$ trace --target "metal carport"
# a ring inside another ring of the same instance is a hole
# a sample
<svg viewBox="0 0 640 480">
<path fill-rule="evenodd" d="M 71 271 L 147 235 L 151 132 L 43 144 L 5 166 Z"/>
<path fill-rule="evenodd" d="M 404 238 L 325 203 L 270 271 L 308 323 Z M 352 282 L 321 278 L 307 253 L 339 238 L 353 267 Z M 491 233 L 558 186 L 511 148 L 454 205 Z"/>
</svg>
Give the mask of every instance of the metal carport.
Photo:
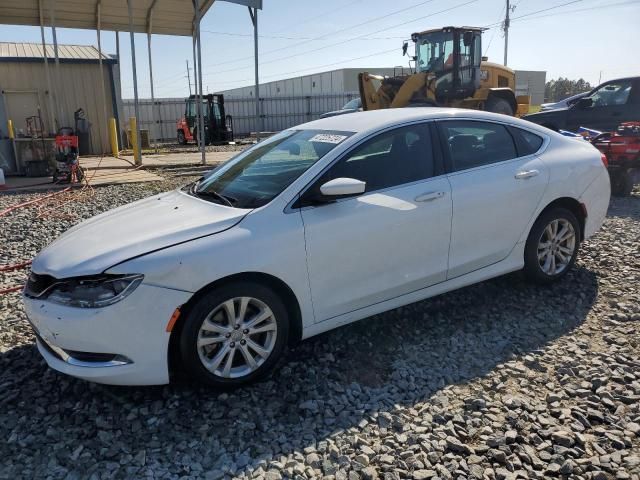
<svg viewBox="0 0 640 480">
<path fill-rule="evenodd" d="M 14 25 L 41 26 L 42 42 L 44 46 L 44 27 L 52 27 L 54 47 L 54 62 L 59 65 L 56 27 L 97 30 L 98 50 L 101 50 L 100 31 L 105 30 L 120 32 L 130 32 L 131 50 L 136 118 L 139 117 L 134 33 L 146 33 L 148 42 L 151 90 L 152 100 L 154 100 L 153 75 L 151 60 L 151 39 L 153 33 L 180 36 L 191 36 L 193 40 L 194 67 L 197 73 L 196 91 L 199 97 L 198 105 L 199 131 L 204 132 L 204 121 L 202 113 L 202 85 L 200 27 L 200 21 L 216 0 L 22 0 L 18 2 L 14 0 L 0 0 L 0 23 Z M 257 10 L 262 8 L 262 0 L 220 0 L 248 7 L 254 27 L 256 64 L 256 87 L 257 83 Z M 135 154 L 137 164 L 142 162 L 139 141 Z M 204 142 L 199 142 L 203 165 L 205 162 L 205 149 Z M 47 78 L 49 82 L 48 60 L 45 55 L 45 68 Z M 106 86 L 102 85 L 103 100 Z M 258 102 L 256 114 L 260 115 Z"/>
</svg>

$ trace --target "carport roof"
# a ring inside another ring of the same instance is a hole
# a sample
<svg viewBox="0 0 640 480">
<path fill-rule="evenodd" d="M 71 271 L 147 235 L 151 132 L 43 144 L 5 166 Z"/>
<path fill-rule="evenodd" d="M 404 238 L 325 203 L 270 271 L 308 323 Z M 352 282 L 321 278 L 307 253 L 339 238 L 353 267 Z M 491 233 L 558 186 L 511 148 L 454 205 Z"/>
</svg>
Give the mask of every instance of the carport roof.
<svg viewBox="0 0 640 480">
<path fill-rule="evenodd" d="M 113 31 L 129 31 L 129 22 L 127 0 L 55 0 L 55 27 L 96 30 L 97 26 L 97 5 L 101 5 L 101 29 Z M 191 36 L 193 31 L 194 9 L 192 0 L 132 0 L 133 31 L 146 34 L 151 20 L 152 33 L 182 36 Z M 39 0 L 0 0 L 0 24 L 40 26 Z M 49 3 L 54 0 L 46 1 L 42 0 L 44 26 L 51 26 Z M 209 9 L 215 0 L 200 0 L 201 18 Z"/>
<path fill-rule="evenodd" d="M 41 59 L 44 57 L 42 44 L 38 43 L 26 43 L 0 42 L 0 61 L 14 60 L 17 61 L 24 60 Z M 58 55 L 60 60 L 83 61 L 98 61 L 100 57 L 100 53 L 96 47 L 84 45 L 58 45 Z M 46 44 L 47 58 L 54 58 L 54 46 Z M 102 53 L 103 62 L 113 60 L 109 55 Z"/>
</svg>

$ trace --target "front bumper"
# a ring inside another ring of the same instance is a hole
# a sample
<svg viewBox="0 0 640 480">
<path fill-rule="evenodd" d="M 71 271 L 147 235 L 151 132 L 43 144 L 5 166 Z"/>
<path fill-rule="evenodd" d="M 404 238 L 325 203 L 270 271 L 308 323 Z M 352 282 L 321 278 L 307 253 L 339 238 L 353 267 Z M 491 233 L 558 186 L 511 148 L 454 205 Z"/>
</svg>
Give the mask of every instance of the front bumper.
<svg viewBox="0 0 640 480">
<path fill-rule="evenodd" d="M 156 385 L 169 383 L 168 356 L 169 333 L 164 330 L 175 309 L 188 301 L 192 293 L 147 285 L 143 283 L 130 295 L 120 302 L 103 308 L 91 309 L 70 307 L 23 296 L 27 316 L 36 333 L 38 349 L 50 367 L 65 374 L 100 383 L 118 385 Z"/>
</svg>

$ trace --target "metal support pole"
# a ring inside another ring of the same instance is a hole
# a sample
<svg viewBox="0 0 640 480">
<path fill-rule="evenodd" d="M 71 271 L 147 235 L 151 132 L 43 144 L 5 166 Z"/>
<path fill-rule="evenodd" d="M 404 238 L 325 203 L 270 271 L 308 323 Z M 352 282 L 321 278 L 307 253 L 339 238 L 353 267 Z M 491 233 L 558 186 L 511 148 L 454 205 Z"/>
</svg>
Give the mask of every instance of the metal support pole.
<svg viewBox="0 0 640 480">
<path fill-rule="evenodd" d="M 187 58 L 186 63 L 187 69 L 187 73 L 189 92 L 189 96 L 191 96 L 191 87 L 190 74 L 190 70 L 188 60 Z"/>
<path fill-rule="evenodd" d="M 134 160 L 136 165 L 142 165 L 141 148 L 141 142 L 138 124 L 139 114 L 139 104 L 137 82 L 136 60 L 135 51 L 135 44 L 133 27 L 132 6 L 132 0 L 127 0 L 128 9 L 129 25 L 131 49 L 134 95 L 134 108 L 136 120 L 135 125 L 135 132 L 130 132 L 137 137 L 138 141 L 136 143 L 134 150 Z"/>
<path fill-rule="evenodd" d="M 120 96 L 122 96 L 122 79 L 121 74 L 122 62 L 120 50 L 119 31 L 115 31 L 116 54 L 118 62 L 117 67 L 117 74 L 118 88 L 120 92 Z M 122 123 L 122 117 L 119 111 L 117 116 L 118 122 L 117 128 L 119 141 L 120 145 L 123 145 L 123 143 L 121 135 L 123 130 Z"/>
<path fill-rule="evenodd" d="M 153 122 L 151 128 L 151 138 L 153 142 L 156 153 L 158 152 L 157 137 L 155 133 L 156 117 L 156 108 L 154 92 L 153 69 L 152 65 L 151 34 L 151 25 L 149 28 L 147 35 L 148 56 L 149 64 L 150 87 L 152 106 L 151 110 Z"/>
<path fill-rule="evenodd" d="M 49 129 L 49 133 L 58 131 L 58 125 L 54 104 L 54 92 L 52 88 L 51 78 L 49 68 L 47 49 L 45 38 L 44 25 L 44 18 L 42 4 L 42 0 L 39 0 L 38 4 L 39 8 L 40 26 L 45 70 L 46 84 L 47 82 L 48 97 Z"/>
<path fill-rule="evenodd" d="M 255 104 L 256 114 L 256 139 L 258 143 L 260 140 L 260 132 L 264 130 L 259 91 L 259 64 L 258 41 L 258 9 L 254 8 L 248 7 L 251 18 L 254 28 L 254 59 L 255 81 L 255 98 L 256 106 Z"/>
<path fill-rule="evenodd" d="M 101 97 L 103 109 L 103 121 L 105 126 L 104 131 L 108 140 L 109 136 L 109 117 L 107 112 L 106 99 L 106 93 L 103 64 L 103 58 L 101 46 L 101 0 L 99 0 L 97 4 L 97 9 L 96 13 L 97 19 L 97 38 L 99 58 L 99 71 L 101 87 Z M 103 142 L 103 132 L 101 128 L 98 129 L 100 144 L 101 154 L 104 154 L 105 150 L 105 146 Z"/>
<path fill-rule="evenodd" d="M 122 63 L 120 55 L 120 51 L 119 32 L 115 31 L 116 54 L 118 61 L 118 79 L 119 87 L 121 88 L 122 83 L 121 82 L 121 68 Z"/>
<path fill-rule="evenodd" d="M 58 118 L 58 122 L 60 126 L 64 126 L 66 119 L 64 102 L 65 104 L 66 97 L 63 85 L 61 88 L 61 94 L 57 89 L 61 86 L 60 77 L 60 70 L 59 72 L 60 65 L 58 51 L 58 47 L 55 23 L 55 0 L 50 0 L 49 6 L 54 50 L 55 66 L 56 64 L 55 73 L 55 81 L 57 93 L 61 95 L 56 95 L 56 102 L 59 113 Z"/>
<path fill-rule="evenodd" d="M 506 0 L 506 16 L 504 22 L 505 43 L 504 44 L 504 66 L 507 66 L 508 50 L 508 36 L 510 24 L 510 13 L 511 9 L 510 4 L 510 0 Z"/>
<path fill-rule="evenodd" d="M 196 110 L 198 118 L 199 118 L 201 106 L 201 102 L 198 104 L 198 90 L 197 63 L 196 44 L 196 40 L 195 29 L 192 38 L 194 68 L 194 105 L 196 105 Z M 199 151 L 201 147 L 200 135 L 195 135 L 196 144 Z M 195 125 L 194 129 L 199 131 L 199 127 Z"/>
<path fill-rule="evenodd" d="M 194 0 L 196 23 L 197 56 L 198 64 L 198 103 L 200 107 L 199 112 L 199 132 L 201 132 L 201 145 L 202 165 L 206 165 L 206 154 L 205 150 L 206 140 L 206 135 L 204 123 L 203 106 L 203 88 L 202 65 L 201 45 L 200 26 L 201 17 L 200 6 L 200 0 Z"/>
</svg>

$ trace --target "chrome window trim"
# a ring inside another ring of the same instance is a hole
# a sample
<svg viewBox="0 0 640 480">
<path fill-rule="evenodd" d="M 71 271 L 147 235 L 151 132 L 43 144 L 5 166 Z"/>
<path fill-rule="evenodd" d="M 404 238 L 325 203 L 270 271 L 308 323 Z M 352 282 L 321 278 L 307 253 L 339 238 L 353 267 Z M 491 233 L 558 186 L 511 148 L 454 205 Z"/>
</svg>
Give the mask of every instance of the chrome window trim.
<svg viewBox="0 0 640 480">
<path fill-rule="evenodd" d="M 498 124 L 506 127 L 518 128 L 529 132 L 542 138 L 543 142 L 538 150 L 531 154 L 503 161 L 480 166 L 457 172 L 445 172 L 440 175 L 417 181 L 364 193 L 356 196 L 343 199 L 336 200 L 336 202 L 357 198 L 372 193 L 376 193 L 386 191 L 390 189 L 438 178 L 472 171 L 497 165 L 501 165 L 515 160 L 519 160 L 536 157 L 545 152 L 551 142 L 551 138 L 548 134 L 506 121 L 491 119 L 482 119 L 466 116 L 460 116 L 448 117 L 432 117 L 425 119 L 415 119 L 390 126 L 386 126 L 381 129 L 371 133 L 361 139 L 347 150 L 339 155 L 327 165 L 312 179 L 303 187 L 299 191 L 287 204 L 283 211 L 286 215 L 311 208 L 316 208 L 322 205 L 314 206 L 309 206 L 301 208 L 292 208 L 292 206 L 315 182 L 319 178 L 335 164 L 349 154 L 363 143 L 378 135 L 395 129 L 418 124 L 422 124 L 437 123 L 447 121 L 472 121 Z"/>
<path fill-rule="evenodd" d="M 438 123 L 450 121 L 470 121 L 486 123 L 492 123 L 504 126 L 506 128 L 511 127 L 521 129 L 538 136 L 542 138 L 543 142 L 537 151 L 527 155 L 514 157 L 514 158 L 475 167 L 468 169 L 450 172 L 449 175 L 473 171 L 495 165 L 502 165 L 517 160 L 525 159 L 531 157 L 536 157 L 545 152 L 550 142 L 550 138 L 547 134 L 532 130 L 525 127 L 508 122 L 501 121 L 493 119 L 480 119 L 469 117 L 450 117 L 442 119 L 437 119 Z M 514 138 L 514 146 L 517 152 L 517 146 Z"/>
</svg>

